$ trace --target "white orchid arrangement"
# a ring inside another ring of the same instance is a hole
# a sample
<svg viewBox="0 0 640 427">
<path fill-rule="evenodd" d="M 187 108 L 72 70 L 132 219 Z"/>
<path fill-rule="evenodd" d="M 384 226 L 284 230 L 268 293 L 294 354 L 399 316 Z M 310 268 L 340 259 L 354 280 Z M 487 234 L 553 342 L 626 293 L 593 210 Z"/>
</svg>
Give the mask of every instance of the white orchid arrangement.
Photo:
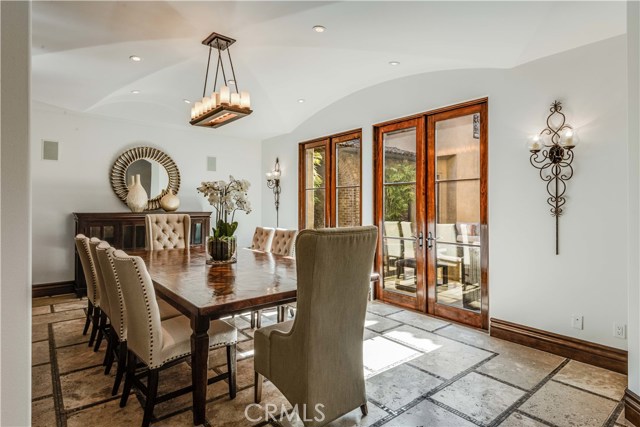
<svg viewBox="0 0 640 427">
<path fill-rule="evenodd" d="M 222 180 L 210 182 L 202 182 L 197 191 L 203 194 L 216 211 L 216 227 L 212 227 L 213 237 L 223 239 L 232 237 L 238 227 L 238 222 L 234 220 L 236 211 L 245 211 L 248 215 L 251 211 L 251 206 L 247 194 L 250 184 L 247 180 L 237 179 L 230 175 L 228 183 Z"/>
</svg>

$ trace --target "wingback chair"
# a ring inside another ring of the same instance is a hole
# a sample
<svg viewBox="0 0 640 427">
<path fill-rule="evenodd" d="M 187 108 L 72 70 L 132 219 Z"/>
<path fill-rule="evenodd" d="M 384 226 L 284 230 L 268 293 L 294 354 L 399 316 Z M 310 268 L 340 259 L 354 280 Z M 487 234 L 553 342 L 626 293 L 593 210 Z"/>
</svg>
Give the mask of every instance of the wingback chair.
<svg viewBox="0 0 640 427">
<path fill-rule="evenodd" d="M 322 426 L 360 406 L 364 416 L 367 412 L 365 384 L 363 369 L 363 348 L 362 343 L 369 285 L 377 238 L 377 228 L 373 226 L 361 227 L 300 231 L 296 241 L 297 290 L 298 311 L 294 320 L 276 324 L 256 330 L 254 337 L 255 401 L 260 403 L 264 375 L 284 394 L 291 404 L 306 410 L 305 426 Z"/>
<path fill-rule="evenodd" d="M 274 229 L 267 227 L 256 227 L 252 240 L 251 249 L 261 251 L 267 252 L 271 250 L 272 243 L 274 236 Z"/>
<path fill-rule="evenodd" d="M 91 347 L 94 343 L 99 326 L 100 320 L 100 296 L 97 287 L 97 274 L 93 258 L 92 258 L 89 246 L 89 238 L 82 234 L 78 234 L 75 238 L 76 249 L 78 254 L 86 282 L 88 303 L 85 323 L 82 335 L 86 335 L 90 324 L 92 324 L 92 329 L 88 346 Z"/>
<path fill-rule="evenodd" d="M 149 214 L 145 216 L 146 234 L 146 250 L 180 249 L 188 247 L 190 243 L 190 237 L 191 223 L 190 216 L 186 214 Z"/>
</svg>

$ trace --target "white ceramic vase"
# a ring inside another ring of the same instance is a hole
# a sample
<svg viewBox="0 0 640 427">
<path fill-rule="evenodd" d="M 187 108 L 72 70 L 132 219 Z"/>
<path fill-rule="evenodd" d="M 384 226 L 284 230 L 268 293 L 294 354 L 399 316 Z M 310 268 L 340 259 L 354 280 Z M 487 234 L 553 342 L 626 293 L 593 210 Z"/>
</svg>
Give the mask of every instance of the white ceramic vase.
<svg viewBox="0 0 640 427">
<path fill-rule="evenodd" d="M 147 208 L 148 200 L 148 196 L 143 186 L 141 185 L 140 176 L 139 174 L 135 175 L 135 179 L 132 177 L 127 197 L 126 202 L 128 206 L 132 212 L 143 212 Z"/>
<path fill-rule="evenodd" d="M 160 205 L 163 210 L 167 212 L 172 212 L 177 210 L 180 204 L 180 200 L 177 195 L 174 194 L 172 189 L 169 189 L 167 193 L 162 197 L 160 201 Z"/>
</svg>

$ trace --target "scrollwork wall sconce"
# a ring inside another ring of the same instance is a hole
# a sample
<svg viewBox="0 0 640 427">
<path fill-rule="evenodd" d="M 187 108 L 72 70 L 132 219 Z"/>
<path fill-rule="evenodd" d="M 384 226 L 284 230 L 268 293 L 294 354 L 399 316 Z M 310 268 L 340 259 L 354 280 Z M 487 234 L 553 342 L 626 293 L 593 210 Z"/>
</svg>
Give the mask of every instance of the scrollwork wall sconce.
<svg viewBox="0 0 640 427">
<path fill-rule="evenodd" d="M 574 157 L 573 151 L 578 141 L 575 131 L 566 121 L 565 115 L 561 112 L 562 108 L 560 101 L 554 101 L 550 109 L 550 113 L 546 121 L 547 127 L 538 134 L 529 139 L 528 148 L 531 153 L 530 162 L 539 172 L 541 179 L 545 181 L 548 194 L 547 202 L 551 207 L 550 212 L 555 219 L 556 233 L 555 237 L 556 247 L 556 255 L 559 255 L 559 217 L 563 214 L 566 201 L 565 195 L 567 187 L 566 181 L 570 180 L 573 175 L 573 169 L 572 164 Z"/>
<path fill-rule="evenodd" d="M 279 200 L 281 191 L 280 182 L 281 172 L 278 158 L 276 158 L 274 169 L 270 172 L 266 172 L 267 184 L 268 188 L 272 189 L 274 194 L 274 198 L 276 213 L 276 226 L 279 227 Z"/>
</svg>

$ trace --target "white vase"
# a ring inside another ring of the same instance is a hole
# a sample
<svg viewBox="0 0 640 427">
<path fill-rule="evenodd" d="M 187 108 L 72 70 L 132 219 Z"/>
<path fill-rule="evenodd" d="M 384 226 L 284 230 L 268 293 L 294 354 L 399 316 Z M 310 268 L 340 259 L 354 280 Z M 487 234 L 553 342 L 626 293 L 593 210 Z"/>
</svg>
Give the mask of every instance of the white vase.
<svg viewBox="0 0 640 427">
<path fill-rule="evenodd" d="M 147 208 L 148 200 L 148 196 L 143 186 L 141 185 L 140 176 L 139 174 L 135 175 L 135 180 L 132 179 L 132 184 L 130 184 L 128 193 L 126 201 L 128 206 L 132 212 L 143 212 Z"/>
<path fill-rule="evenodd" d="M 176 211 L 180 205 L 180 201 L 177 195 L 174 194 L 172 189 L 169 189 L 167 193 L 161 198 L 160 203 L 161 208 L 167 212 Z"/>
</svg>

